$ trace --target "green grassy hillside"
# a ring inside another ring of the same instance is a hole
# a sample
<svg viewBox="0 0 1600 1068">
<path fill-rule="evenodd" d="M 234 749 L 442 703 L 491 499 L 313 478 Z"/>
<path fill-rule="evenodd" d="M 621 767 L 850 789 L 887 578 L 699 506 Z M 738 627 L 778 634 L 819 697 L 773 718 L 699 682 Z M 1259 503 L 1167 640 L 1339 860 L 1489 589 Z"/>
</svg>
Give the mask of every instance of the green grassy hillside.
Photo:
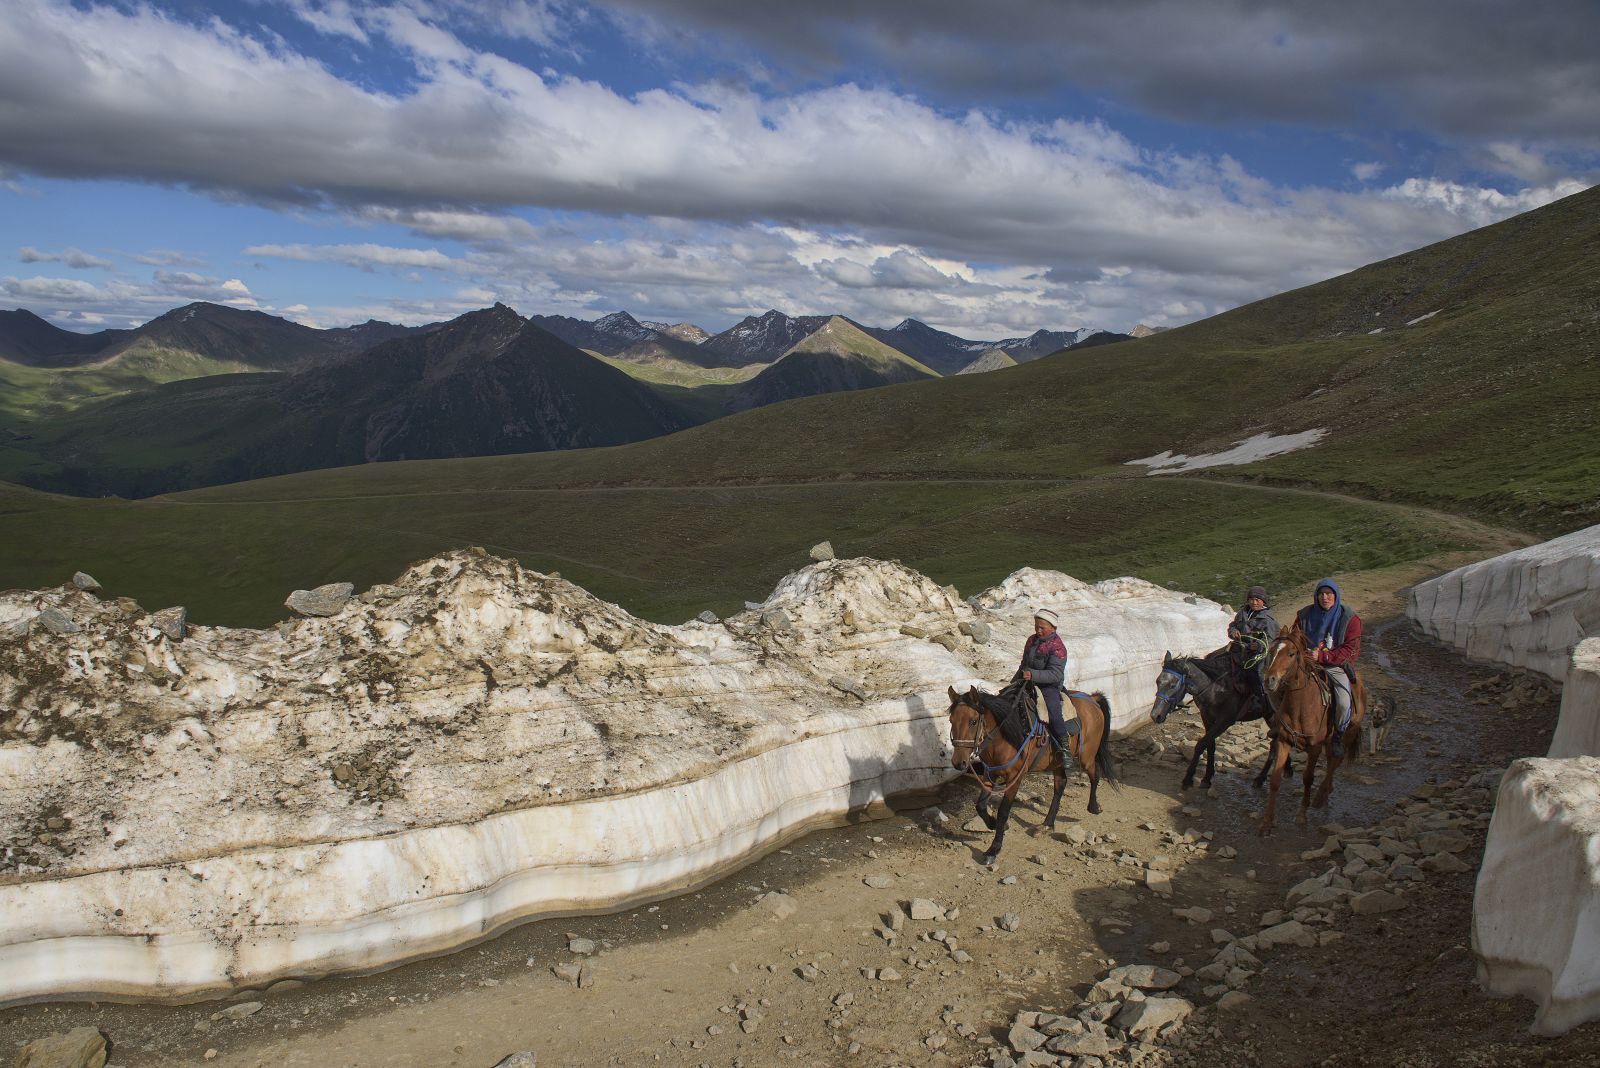
<svg viewBox="0 0 1600 1068">
<path fill-rule="evenodd" d="M 478 544 L 568 576 L 652 618 L 673 619 L 761 595 L 822 536 L 844 553 L 895 557 L 970 591 L 1023 564 L 1060 567 L 1088 580 L 1128 572 L 1230 599 L 1247 580 L 1283 589 L 1328 573 L 1425 559 L 1445 550 L 1498 551 L 1524 533 L 1550 536 L 1600 519 L 1600 191 L 1594 189 L 1514 220 L 1167 333 L 1006 370 L 784 402 L 650 441 L 608 449 L 362 466 L 268 479 L 135 503 L 38 499 L 0 516 L 0 538 L 22 549 L 0 564 L 0 582 L 23 585 L 62 581 L 77 566 L 151 604 L 183 600 L 203 621 L 261 622 L 278 617 L 288 589 L 341 578 L 361 583 L 391 579 L 406 563 L 455 544 Z M 1150 478 L 1126 461 L 1164 451 L 1215 452 L 1259 431 L 1291 432 L 1325 427 L 1323 442 L 1299 452 L 1200 476 Z"/>
</svg>

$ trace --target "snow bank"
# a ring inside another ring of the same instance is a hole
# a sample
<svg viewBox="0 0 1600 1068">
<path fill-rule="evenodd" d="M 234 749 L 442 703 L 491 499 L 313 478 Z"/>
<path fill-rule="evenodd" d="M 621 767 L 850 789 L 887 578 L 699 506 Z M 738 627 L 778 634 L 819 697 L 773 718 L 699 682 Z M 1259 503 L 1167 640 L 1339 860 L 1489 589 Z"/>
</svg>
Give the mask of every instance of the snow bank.
<svg viewBox="0 0 1600 1068">
<path fill-rule="evenodd" d="M 876 560 L 826 561 L 787 576 L 764 604 L 722 622 L 660 627 L 569 584 L 474 549 L 427 560 L 326 618 L 301 619 L 262 631 L 197 627 L 175 642 L 133 601 L 101 601 L 72 587 L 0 594 L 0 1003 L 59 997 L 185 998 L 298 977 L 370 970 L 463 946 L 531 916 L 614 908 L 714 879 L 802 830 L 949 777 L 945 687 L 1008 678 L 1039 603 L 1060 610 L 1076 686 L 1107 690 L 1121 725 L 1137 722 L 1165 650 L 1197 653 L 1217 644 L 1228 617 L 1219 605 L 1127 579 L 1090 586 L 1055 572 L 1023 571 L 968 603 L 913 570 Z"/>
<path fill-rule="evenodd" d="M 1552 758 L 1580 756 L 1600 756 L 1600 638 L 1591 638 L 1580 643 L 1573 649 L 1563 690 L 1559 720 L 1547 755 Z"/>
<path fill-rule="evenodd" d="M 1220 466 L 1240 465 L 1306 448 L 1316 444 L 1328 431 L 1324 428 L 1316 428 L 1299 433 L 1282 435 L 1266 433 L 1254 435 L 1221 452 L 1191 456 L 1164 451 L 1149 457 L 1127 461 L 1126 465 L 1142 465 L 1150 468 L 1149 475 L 1168 474 Z"/>
<path fill-rule="evenodd" d="M 1426 634 L 1460 649 L 1477 659 L 1534 670 L 1558 681 L 1564 677 L 1570 649 L 1589 635 L 1600 635 L 1600 524 L 1568 535 L 1458 569 L 1413 587 L 1407 613 Z"/>
<path fill-rule="evenodd" d="M 1501 784 L 1476 887 L 1472 939 L 1480 981 L 1491 994 L 1529 997 L 1540 1006 L 1531 1030 L 1540 1035 L 1557 1035 L 1600 1016 L 1600 757 L 1580 756 L 1567 759 L 1528 758 L 1513 762 Z"/>
</svg>

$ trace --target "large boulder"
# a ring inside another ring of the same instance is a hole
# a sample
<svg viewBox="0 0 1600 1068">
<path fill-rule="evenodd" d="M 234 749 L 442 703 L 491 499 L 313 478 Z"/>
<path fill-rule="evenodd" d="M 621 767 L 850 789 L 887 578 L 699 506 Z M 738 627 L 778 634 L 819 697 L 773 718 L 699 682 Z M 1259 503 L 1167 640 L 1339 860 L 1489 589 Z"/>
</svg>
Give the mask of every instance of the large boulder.
<svg viewBox="0 0 1600 1068">
<path fill-rule="evenodd" d="M 322 585 L 312 590 L 294 590 L 286 600 L 284 605 L 301 616 L 314 617 L 326 617 L 336 615 L 349 603 L 353 595 L 353 583 L 340 582 Z"/>
<path fill-rule="evenodd" d="M 55 1033 L 30 1042 L 23 1046 L 13 1062 L 14 1068 L 101 1068 L 106 1064 L 108 1051 L 106 1038 L 95 1027 L 81 1026 L 64 1033 Z"/>
</svg>

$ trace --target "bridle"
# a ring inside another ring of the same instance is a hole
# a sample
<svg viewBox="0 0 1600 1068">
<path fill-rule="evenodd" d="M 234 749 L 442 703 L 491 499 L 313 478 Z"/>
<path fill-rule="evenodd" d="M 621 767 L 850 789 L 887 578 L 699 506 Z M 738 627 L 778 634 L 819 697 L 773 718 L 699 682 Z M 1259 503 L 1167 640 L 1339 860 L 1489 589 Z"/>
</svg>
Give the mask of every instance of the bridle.
<svg viewBox="0 0 1600 1068">
<path fill-rule="evenodd" d="M 957 706 L 965 706 L 975 713 L 976 722 L 983 729 L 974 739 L 956 739 L 952 724 L 951 738 L 952 748 L 957 756 L 962 749 L 968 749 L 970 754 L 963 767 L 964 772 L 972 775 L 986 789 L 993 793 L 1002 792 L 1006 787 L 997 774 L 1007 772 L 1027 753 L 1033 750 L 1033 744 L 1042 732 L 1036 717 L 1028 734 L 1009 761 L 1002 764 L 990 764 L 980 756 L 993 734 L 1001 729 L 999 717 L 994 712 L 969 703 L 964 696 L 953 701 L 949 714 L 952 719 Z"/>
</svg>

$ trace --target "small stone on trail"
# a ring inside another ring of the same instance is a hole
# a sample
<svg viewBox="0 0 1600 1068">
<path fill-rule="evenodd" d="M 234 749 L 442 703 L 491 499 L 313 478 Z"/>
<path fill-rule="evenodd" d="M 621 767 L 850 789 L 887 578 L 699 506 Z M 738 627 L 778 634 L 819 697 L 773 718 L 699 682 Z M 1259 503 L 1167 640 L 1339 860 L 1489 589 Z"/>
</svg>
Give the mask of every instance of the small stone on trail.
<svg viewBox="0 0 1600 1068">
<path fill-rule="evenodd" d="M 492 1068 L 537 1068 L 536 1055 L 531 1051 L 519 1051 L 504 1058 L 495 1064 Z"/>
<path fill-rule="evenodd" d="M 107 1058 L 106 1038 L 94 1027 L 76 1027 L 66 1033 L 55 1033 L 30 1042 L 23 1046 L 13 1062 L 14 1068 L 102 1068 Z"/>
<path fill-rule="evenodd" d="M 575 985 L 578 983 L 581 971 L 581 965 L 574 961 L 567 961 L 553 966 L 551 970 L 557 977 Z"/>
<path fill-rule="evenodd" d="M 1159 954 L 1164 954 L 1170 951 L 1171 947 L 1170 943 L 1165 941 L 1158 941 L 1149 946 L 1150 951 Z"/>
<path fill-rule="evenodd" d="M 303 616 L 326 617 L 338 614 L 352 598 L 354 588 L 351 582 L 328 583 L 311 590 L 294 590 L 284 602 L 285 607 Z"/>
<path fill-rule="evenodd" d="M 943 917 L 943 911 L 934 901 L 923 898 L 912 899 L 909 905 L 909 919 L 920 921 L 939 919 Z"/>
<path fill-rule="evenodd" d="M 770 914 L 772 918 L 780 921 L 789 918 L 799 909 L 793 897 L 776 891 L 770 891 L 759 899 L 757 903 L 758 907 Z"/>
<path fill-rule="evenodd" d="M 1191 805 L 1184 805 L 1180 811 L 1184 816 L 1192 818 L 1198 818 L 1203 814 L 1203 810 L 1197 806 Z"/>
<path fill-rule="evenodd" d="M 1158 895 L 1164 897 L 1170 897 L 1173 892 L 1173 884 L 1170 874 L 1166 871 L 1154 869 L 1146 870 L 1144 880 L 1146 887 Z"/>
<path fill-rule="evenodd" d="M 879 970 L 876 977 L 879 981 L 886 982 L 892 982 L 899 981 L 902 977 L 900 973 L 895 969 L 891 967 L 887 967 Z"/>
<path fill-rule="evenodd" d="M 1006 886 L 1015 885 L 1018 881 L 1017 876 L 1013 875 L 1008 875 L 999 880 L 999 885 Z"/>
<path fill-rule="evenodd" d="M 863 882 L 869 887 L 875 889 L 885 889 L 891 887 L 894 882 L 893 878 L 889 875 L 877 874 L 871 874 L 864 877 Z"/>
<path fill-rule="evenodd" d="M 101 584 L 85 572 L 79 571 L 72 576 L 71 582 L 77 589 L 86 592 L 93 593 L 102 590 Z"/>
<path fill-rule="evenodd" d="M 598 946 L 594 940 L 581 937 L 570 937 L 568 944 L 569 951 L 579 956 L 589 956 L 596 952 Z"/>
<path fill-rule="evenodd" d="M 1167 990 L 1177 985 L 1181 980 L 1181 976 L 1176 972 L 1153 965 L 1127 965 L 1114 968 L 1106 977 L 1124 986 L 1144 990 Z"/>
<path fill-rule="evenodd" d="M 995 924 L 1002 930 L 1008 932 L 1015 932 L 1019 928 L 1021 919 L 1020 915 L 1014 912 L 1010 912 L 998 917 Z"/>
<path fill-rule="evenodd" d="M 1447 874 L 1457 873 L 1471 870 L 1470 865 L 1448 852 L 1440 852 L 1432 856 L 1424 858 L 1419 865 L 1421 870 Z"/>
<path fill-rule="evenodd" d="M 215 1014 L 215 1018 L 231 1020 L 237 1020 L 245 1018 L 254 1014 L 263 1008 L 263 1003 L 258 1001 L 248 1001 L 229 1006 Z"/>
<path fill-rule="evenodd" d="M 830 541 L 825 540 L 813 546 L 809 552 L 809 556 L 813 561 L 820 562 L 834 560 L 836 555 Z"/>
<path fill-rule="evenodd" d="M 1226 1012 L 1236 1011 L 1244 1008 L 1253 1000 L 1249 994 L 1238 990 L 1231 990 L 1216 1001 L 1215 1006 L 1219 1011 Z"/>
<path fill-rule="evenodd" d="M 1192 923 L 1201 924 L 1209 923 L 1213 916 L 1213 912 L 1205 907 L 1196 906 L 1184 908 L 1176 908 L 1171 910 L 1171 914 L 1177 918 L 1183 919 Z"/>
<path fill-rule="evenodd" d="M 1012 1049 L 1022 1052 L 1027 1052 L 1038 1049 L 1044 1045 L 1047 1040 L 1047 1036 L 1034 1028 L 1019 1023 L 1012 1026 L 1007 1036 L 1008 1042 Z"/>
<path fill-rule="evenodd" d="M 1350 900 L 1351 911 L 1357 915 L 1367 915 L 1385 913 L 1403 909 L 1407 906 L 1404 898 L 1387 890 L 1377 889 L 1356 896 Z"/>
</svg>

